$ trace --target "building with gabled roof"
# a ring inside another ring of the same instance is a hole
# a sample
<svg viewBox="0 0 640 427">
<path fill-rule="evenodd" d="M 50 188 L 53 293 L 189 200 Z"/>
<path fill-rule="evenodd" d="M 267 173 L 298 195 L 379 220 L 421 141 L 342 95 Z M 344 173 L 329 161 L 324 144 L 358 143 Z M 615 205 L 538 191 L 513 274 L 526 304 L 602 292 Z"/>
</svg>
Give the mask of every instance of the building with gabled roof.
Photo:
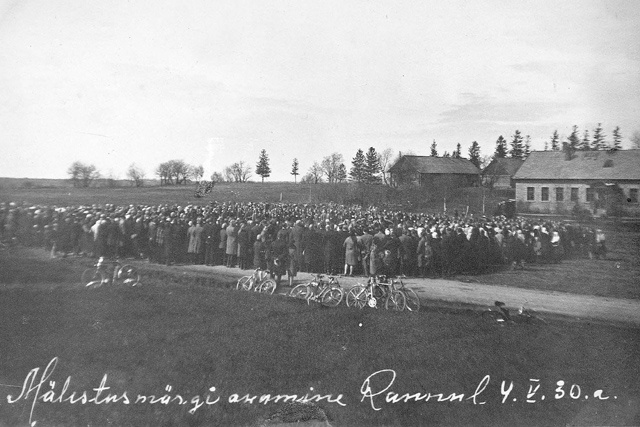
<svg viewBox="0 0 640 427">
<path fill-rule="evenodd" d="M 619 150 L 615 151 L 577 151 L 570 157 L 564 151 L 552 151 L 532 152 L 513 177 L 516 184 L 516 201 L 519 211 L 550 213 L 568 213 L 577 205 L 590 209 L 594 213 L 602 214 L 609 213 L 615 207 L 630 213 L 640 213 L 640 206 L 638 202 L 640 183 L 640 150 Z"/>
<path fill-rule="evenodd" d="M 524 162 L 524 160 L 519 158 L 494 158 L 482 171 L 482 183 L 487 186 L 493 188 L 515 188 L 515 182 L 513 178 L 518 170 Z"/>
<path fill-rule="evenodd" d="M 412 183 L 422 185 L 429 185 L 445 179 L 461 187 L 476 185 L 479 181 L 480 175 L 480 171 L 470 160 L 461 158 L 403 155 L 395 164 L 389 168 L 389 174 L 393 185 L 408 183 Z"/>
</svg>

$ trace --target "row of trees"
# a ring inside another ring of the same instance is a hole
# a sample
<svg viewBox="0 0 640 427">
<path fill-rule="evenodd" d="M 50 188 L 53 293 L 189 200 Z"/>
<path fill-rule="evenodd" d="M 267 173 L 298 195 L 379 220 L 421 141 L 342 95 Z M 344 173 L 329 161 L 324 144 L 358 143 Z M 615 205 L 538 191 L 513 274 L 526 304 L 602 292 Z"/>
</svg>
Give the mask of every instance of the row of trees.
<svg viewBox="0 0 640 427">
<path fill-rule="evenodd" d="M 68 169 L 67 172 L 74 187 L 82 187 L 86 188 L 91 186 L 95 181 L 101 179 L 102 175 L 95 165 L 91 164 L 86 164 L 79 161 L 74 161 Z M 145 172 L 134 163 L 129 166 L 126 175 L 132 186 L 140 187 L 144 185 Z M 106 180 L 113 185 L 114 180 L 116 179 L 110 176 Z"/>
<path fill-rule="evenodd" d="M 156 174 L 160 179 L 160 185 L 182 185 L 188 183 L 190 179 L 200 180 L 204 174 L 204 169 L 202 165 L 197 166 L 191 165 L 182 160 L 170 160 L 160 164 L 156 169 Z"/>
<path fill-rule="evenodd" d="M 359 148 L 351 162 L 351 167 L 348 172 L 342 154 L 336 152 L 325 157 L 319 162 L 314 162 L 300 182 L 313 183 L 325 182 L 334 183 L 349 181 L 370 184 L 389 184 L 388 169 L 402 154 L 393 159 L 393 152 L 390 147 L 379 153 L 371 146 L 366 152 Z M 553 133 L 549 141 L 544 142 L 544 151 L 564 151 L 569 156 L 579 150 L 618 150 L 622 148 L 622 136 L 619 125 L 613 129 L 611 143 L 607 139 L 600 122 L 591 134 L 586 128 L 581 135 L 577 125 L 573 125 L 571 134 L 562 142 L 557 129 Z M 467 158 L 475 165 L 480 168 L 485 165 L 493 158 L 504 158 L 508 157 L 525 159 L 531 153 L 531 139 L 529 135 L 524 135 L 517 129 L 509 142 L 501 134 L 497 139 L 493 155 L 481 157 L 478 141 L 473 141 L 468 149 Z M 192 180 L 198 181 L 203 178 L 204 170 L 202 165 L 197 166 L 191 165 L 181 160 L 170 160 L 159 165 L 154 172 L 160 180 L 160 185 L 183 185 Z M 253 168 L 246 161 L 238 161 L 224 168 L 222 172 L 214 172 L 211 177 L 212 182 L 246 182 L 253 177 Z M 101 178 L 101 174 L 94 165 L 76 161 L 68 168 L 67 173 L 75 187 L 89 187 L 95 181 Z M 255 169 L 255 174 L 261 177 L 262 182 L 271 175 L 268 153 L 263 149 L 260 153 Z M 145 172 L 133 162 L 127 170 L 126 176 L 132 186 L 144 186 Z M 463 158 L 461 145 L 459 142 L 452 153 L 445 151 L 441 157 Z M 299 160 L 294 157 L 290 174 L 294 176 L 295 183 L 301 174 Z M 633 148 L 640 149 L 640 131 L 636 131 L 631 138 Z M 430 156 L 439 157 L 437 144 L 434 139 L 430 147 Z"/>
<path fill-rule="evenodd" d="M 480 146 L 477 141 L 473 141 L 471 145 L 468 150 L 468 158 L 476 167 L 480 168 L 482 165 L 482 160 L 480 154 Z M 451 153 L 445 151 L 441 157 L 448 158 L 453 158 L 460 159 L 464 158 L 462 154 L 462 148 L 460 143 L 457 143 L 456 149 Z M 438 155 L 437 144 L 434 139 L 430 147 L 430 156 L 435 157 L 439 157 Z"/>
<path fill-rule="evenodd" d="M 622 136 L 619 125 L 613 129 L 611 142 L 607 142 L 601 123 L 598 123 L 597 127 L 593 130 L 593 136 L 591 137 L 588 129 L 585 129 L 581 136 L 577 125 L 573 125 L 571 134 L 562 142 L 558 130 L 554 131 L 549 141 L 544 141 L 544 151 L 564 151 L 569 156 L 578 151 L 615 150 L 613 151 L 622 149 Z M 508 157 L 525 159 L 531 153 L 531 142 L 529 134 L 523 138 L 520 131 L 516 130 L 509 144 L 509 148 L 507 142 L 501 134 L 497 140 L 493 158 L 504 158 Z M 634 148 L 640 148 L 640 131 L 636 131 L 631 139 Z"/>
</svg>

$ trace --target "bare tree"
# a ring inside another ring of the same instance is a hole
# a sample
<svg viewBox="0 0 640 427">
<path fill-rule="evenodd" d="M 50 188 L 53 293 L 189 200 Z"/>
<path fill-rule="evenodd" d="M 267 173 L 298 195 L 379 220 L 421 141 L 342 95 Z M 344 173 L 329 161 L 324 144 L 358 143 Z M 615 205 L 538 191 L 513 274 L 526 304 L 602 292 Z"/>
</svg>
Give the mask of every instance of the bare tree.
<svg viewBox="0 0 640 427">
<path fill-rule="evenodd" d="M 218 172 L 213 172 L 210 178 L 211 181 L 215 183 L 219 183 L 224 182 L 226 181 L 224 176 L 222 173 Z"/>
<path fill-rule="evenodd" d="M 174 179 L 176 185 L 185 184 L 192 175 L 193 168 L 188 164 L 182 160 L 169 160 L 171 173 Z"/>
<path fill-rule="evenodd" d="M 96 167 L 93 164 L 89 165 L 83 163 L 79 161 L 75 161 L 69 168 L 67 172 L 75 187 L 89 187 L 93 181 L 99 178 L 100 174 Z"/>
<path fill-rule="evenodd" d="M 319 182 L 322 182 L 323 170 L 322 166 L 318 162 L 314 162 L 314 163 L 310 168 L 307 174 L 303 178 L 300 182 L 310 182 L 316 184 Z"/>
<path fill-rule="evenodd" d="M 129 167 L 126 174 L 128 179 L 131 181 L 131 185 L 134 186 L 139 187 L 143 186 L 144 182 L 145 172 L 134 163 L 132 163 Z"/>
<path fill-rule="evenodd" d="M 197 182 L 203 177 L 204 173 L 204 169 L 202 165 L 197 166 L 193 167 L 192 168 L 192 172 L 191 170 L 192 175 Z"/>
<path fill-rule="evenodd" d="M 163 162 L 156 168 L 155 173 L 160 179 L 160 185 L 167 185 L 172 184 L 171 168 L 169 162 Z"/>
<path fill-rule="evenodd" d="M 342 154 L 335 152 L 330 155 L 326 157 L 322 160 L 321 166 L 324 174 L 327 178 L 327 181 L 330 183 L 338 182 L 341 175 L 341 165 L 344 165 L 344 162 Z"/>
<path fill-rule="evenodd" d="M 383 182 L 385 185 L 389 185 L 388 176 L 387 178 L 388 169 L 391 165 L 393 154 L 393 150 L 390 148 L 385 148 L 379 155 L 379 163 Z"/>
<path fill-rule="evenodd" d="M 252 175 L 251 171 L 251 167 L 243 161 L 239 161 L 225 168 L 224 174 L 228 182 L 229 181 L 243 183 L 248 181 L 248 180 Z"/>
</svg>

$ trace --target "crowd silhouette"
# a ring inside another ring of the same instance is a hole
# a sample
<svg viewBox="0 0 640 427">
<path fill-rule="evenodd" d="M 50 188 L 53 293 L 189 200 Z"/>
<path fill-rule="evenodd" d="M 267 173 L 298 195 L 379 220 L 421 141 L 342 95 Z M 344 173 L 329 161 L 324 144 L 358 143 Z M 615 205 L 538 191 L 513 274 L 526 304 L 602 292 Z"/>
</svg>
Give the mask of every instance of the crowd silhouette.
<svg viewBox="0 0 640 427">
<path fill-rule="evenodd" d="M 54 256 L 78 255 L 91 257 L 138 258 L 167 265 L 180 264 L 224 265 L 229 268 L 262 268 L 279 277 L 287 273 L 294 278 L 298 271 L 333 274 L 438 277 L 460 274 L 479 274 L 494 268 L 523 268 L 528 263 L 558 263 L 565 258 L 579 256 L 601 257 L 607 255 L 603 231 L 570 223 L 518 217 L 437 214 L 433 215 L 372 207 L 350 206 L 335 204 L 212 203 L 201 205 L 149 205 L 31 206 L 11 202 L 0 204 L 0 239 L 5 245 L 16 244 L 45 247 Z"/>
</svg>

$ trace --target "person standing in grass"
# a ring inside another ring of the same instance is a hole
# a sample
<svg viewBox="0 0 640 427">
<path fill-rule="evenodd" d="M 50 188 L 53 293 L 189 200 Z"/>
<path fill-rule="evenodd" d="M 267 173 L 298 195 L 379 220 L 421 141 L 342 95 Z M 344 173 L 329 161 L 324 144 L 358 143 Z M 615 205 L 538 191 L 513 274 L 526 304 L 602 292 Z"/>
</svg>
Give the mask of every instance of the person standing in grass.
<svg viewBox="0 0 640 427">
<path fill-rule="evenodd" d="M 219 230 L 219 241 L 218 248 L 215 265 L 226 265 L 226 257 L 227 237 L 226 230 L 228 226 L 227 222 L 222 222 L 221 226 Z"/>
<path fill-rule="evenodd" d="M 362 266 L 362 274 L 366 277 L 370 277 L 370 252 L 373 236 L 368 228 L 365 228 L 363 234 L 358 237 L 358 249 L 360 252 L 360 258 Z"/>
<path fill-rule="evenodd" d="M 353 229 L 349 232 L 349 236 L 345 239 L 343 243 L 343 247 L 345 251 L 344 275 L 353 276 L 354 267 L 357 265 L 359 252 L 357 239 L 355 231 Z"/>
<path fill-rule="evenodd" d="M 229 225 L 226 230 L 226 267 L 233 267 L 236 265 L 237 249 L 237 239 L 238 231 L 235 220 L 231 220 Z"/>
<path fill-rule="evenodd" d="M 248 268 L 248 264 L 247 259 L 249 252 L 249 231 L 245 223 L 241 222 L 238 232 L 237 237 L 237 254 L 238 264 L 239 268 L 244 270 Z"/>
<path fill-rule="evenodd" d="M 204 264 L 208 266 L 214 265 L 213 264 L 215 249 L 214 245 L 215 241 L 215 232 L 212 222 L 213 224 L 212 218 L 208 218 L 203 225 L 203 229 L 202 236 L 204 247 Z"/>
<path fill-rule="evenodd" d="M 195 224 L 191 220 L 189 223 L 190 225 L 187 232 L 189 240 L 187 253 L 188 252 L 191 264 L 200 264 L 201 262 L 200 256 L 203 252 L 202 235 L 203 234 L 202 219 L 198 217 Z"/>
<path fill-rule="evenodd" d="M 287 272 L 289 260 L 288 261 L 289 252 L 285 233 L 278 233 L 277 238 L 271 246 L 271 278 L 275 278 L 276 284 L 279 285 L 282 277 Z"/>
</svg>

